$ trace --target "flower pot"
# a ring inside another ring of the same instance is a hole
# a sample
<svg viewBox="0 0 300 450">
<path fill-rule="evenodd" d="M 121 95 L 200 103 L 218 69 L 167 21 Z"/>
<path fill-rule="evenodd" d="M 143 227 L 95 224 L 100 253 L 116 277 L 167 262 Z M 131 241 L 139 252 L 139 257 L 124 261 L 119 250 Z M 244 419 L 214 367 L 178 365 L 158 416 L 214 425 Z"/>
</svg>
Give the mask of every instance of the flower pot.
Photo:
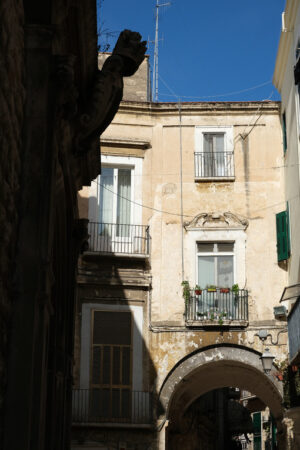
<svg viewBox="0 0 300 450">
<path fill-rule="evenodd" d="M 201 295 L 202 294 L 202 290 L 196 289 L 195 291 L 195 295 Z"/>
<path fill-rule="evenodd" d="M 208 287 L 207 292 L 216 292 L 216 288 L 209 288 Z"/>
<path fill-rule="evenodd" d="M 221 288 L 220 291 L 220 293 L 229 293 L 230 289 L 228 288 Z"/>
</svg>

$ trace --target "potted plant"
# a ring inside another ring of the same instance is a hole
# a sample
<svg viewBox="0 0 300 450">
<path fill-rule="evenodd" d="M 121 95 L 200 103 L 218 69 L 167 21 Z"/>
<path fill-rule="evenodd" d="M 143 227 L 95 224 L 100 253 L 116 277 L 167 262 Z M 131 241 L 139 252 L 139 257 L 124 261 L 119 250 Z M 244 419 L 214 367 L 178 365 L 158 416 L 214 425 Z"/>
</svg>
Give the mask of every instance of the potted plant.
<svg viewBox="0 0 300 450">
<path fill-rule="evenodd" d="M 224 287 L 222 288 L 220 288 L 220 293 L 229 293 L 230 289 L 226 287 L 227 288 Z"/>
<path fill-rule="evenodd" d="M 182 281 L 181 285 L 183 288 L 183 293 L 182 291 L 183 297 L 185 301 L 186 306 L 188 305 L 190 298 L 190 286 L 188 281 L 187 280 L 183 280 L 185 281 Z"/>
<path fill-rule="evenodd" d="M 216 292 L 216 286 L 214 285 L 208 285 L 207 287 L 207 291 L 210 292 Z"/>
<path fill-rule="evenodd" d="M 239 285 L 236 283 L 235 285 L 234 283 L 231 289 L 234 294 L 234 299 L 236 303 L 239 299 Z"/>
<path fill-rule="evenodd" d="M 239 289 L 239 285 L 236 283 L 235 285 L 234 283 L 231 289 L 233 291 L 231 292 L 238 293 Z"/>
<path fill-rule="evenodd" d="M 198 285 L 196 285 L 194 289 L 195 293 L 195 295 L 200 295 L 202 294 L 202 290 L 200 286 Z"/>
</svg>

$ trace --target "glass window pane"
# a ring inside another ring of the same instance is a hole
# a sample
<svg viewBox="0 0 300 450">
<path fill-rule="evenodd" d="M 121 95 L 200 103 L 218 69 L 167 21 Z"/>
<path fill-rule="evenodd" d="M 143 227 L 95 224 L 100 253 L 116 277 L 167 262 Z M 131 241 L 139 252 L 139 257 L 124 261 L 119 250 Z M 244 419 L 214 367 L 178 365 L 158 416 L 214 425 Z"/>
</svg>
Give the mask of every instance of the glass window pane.
<svg viewBox="0 0 300 450">
<path fill-rule="evenodd" d="M 213 134 L 209 133 L 204 133 L 203 136 L 203 148 L 204 152 L 209 153 L 213 152 Z"/>
<path fill-rule="evenodd" d="M 214 249 L 214 243 L 203 243 L 199 242 L 201 243 L 197 243 L 197 248 L 198 252 L 205 253 L 212 253 Z"/>
<path fill-rule="evenodd" d="M 215 149 L 213 149 L 217 152 L 224 152 L 224 134 L 216 134 L 215 137 Z"/>
<path fill-rule="evenodd" d="M 233 252 L 234 248 L 234 243 L 219 243 L 217 244 L 218 248 L 218 252 Z"/>
<path fill-rule="evenodd" d="M 231 287 L 233 284 L 233 256 L 218 256 L 217 259 L 217 283 L 219 287 Z"/>
<path fill-rule="evenodd" d="M 130 225 L 131 203 L 131 169 L 118 169 L 118 186 L 117 193 L 118 191 L 117 204 L 117 224 Z M 117 227 L 117 236 L 124 237 L 129 237 L 129 226 L 123 226 L 125 227 L 119 226 L 121 227 Z"/>
<path fill-rule="evenodd" d="M 101 347 L 94 347 L 93 349 L 93 353 L 92 372 L 92 383 L 95 384 L 100 384 L 101 380 Z"/>
<path fill-rule="evenodd" d="M 111 362 L 111 348 L 107 346 L 105 346 L 103 350 L 103 370 L 102 374 L 103 378 L 103 384 L 110 384 L 110 380 Z"/>
<path fill-rule="evenodd" d="M 102 172 L 100 178 L 100 197 L 99 201 L 100 207 L 100 215 L 99 219 L 100 223 L 112 223 L 113 219 L 113 197 L 114 169 L 112 168 L 103 167 Z M 108 228 L 103 227 L 103 231 L 100 227 L 99 233 L 103 232 L 104 230 L 108 231 Z"/>
<path fill-rule="evenodd" d="M 118 385 L 120 384 L 121 367 L 120 360 L 120 347 L 113 347 L 113 368 L 112 372 L 113 380 L 113 384 Z"/>
<path fill-rule="evenodd" d="M 215 268 L 214 259 L 216 259 L 212 256 L 199 256 L 198 259 L 198 283 L 202 288 L 206 288 L 207 285 L 215 285 Z"/>
<path fill-rule="evenodd" d="M 130 378 L 131 358 L 131 352 L 129 347 L 123 347 L 122 352 L 122 384 L 125 385 L 129 385 L 130 383 Z"/>
</svg>

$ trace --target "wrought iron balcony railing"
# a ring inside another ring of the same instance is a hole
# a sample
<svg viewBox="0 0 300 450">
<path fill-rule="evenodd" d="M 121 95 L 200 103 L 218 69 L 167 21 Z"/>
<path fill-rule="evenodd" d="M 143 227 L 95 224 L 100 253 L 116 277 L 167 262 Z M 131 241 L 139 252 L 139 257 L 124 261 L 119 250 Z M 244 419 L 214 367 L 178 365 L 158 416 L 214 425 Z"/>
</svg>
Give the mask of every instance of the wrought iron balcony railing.
<svg viewBox="0 0 300 450">
<path fill-rule="evenodd" d="M 74 389 L 72 392 L 72 419 L 73 423 L 80 423 L 84 424 L 91 423 L 117 423 L 140 424 L 152 424 L 153 420 L 153 413 L 152 394 L 148 392 L 138 391 L 131 391 L 130 389 L 118 388 L 93 388 L 91 389 Z"/>
<path fill-rule="evenodd" d="M 107 223 L 89 222 L 88 228 L 89 232 L 89 252 L 106 253 L 116 253 L 142 255 L 149 255 L 150 251 L 150 241 L 149 226 L 123 224 Z"/>
<path fill-rule="evenodd" d="M 218 288 L 214 291 L 207 289 L 200 291 L 191 289 L 189 299 L 186 299 L 186 309 L 185 313 L 187 322 L 195 322 L 204 324 L 218 325 L 229 324 L 233 322 L 244 322 L 248 321 L 248 290 L 242 290 L 232 291 L 229 289 L 222 289 Z"/>
<path fill-rule="evenodd" d="M 195 162 L 195 179 L 208 178 L 234 178 L 234 152 L 197 152 L 194 154 Z"/>
</svg>

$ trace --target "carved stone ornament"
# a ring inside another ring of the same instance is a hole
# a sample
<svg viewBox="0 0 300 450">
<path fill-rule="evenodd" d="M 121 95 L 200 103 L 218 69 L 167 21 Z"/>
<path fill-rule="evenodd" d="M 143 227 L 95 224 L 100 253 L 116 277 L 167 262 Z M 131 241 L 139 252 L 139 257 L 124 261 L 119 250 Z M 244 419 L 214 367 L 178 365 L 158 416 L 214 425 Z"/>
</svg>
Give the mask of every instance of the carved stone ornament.
<svg viewBox="0 0 300 450">
<path fill-rule="evenodd" d="M 186 230 L 197 229 L 240 229 L 245 230 L 249 224 L 248 220 L 242 217 L 237 215 L 230 212 L 226 212 L 222 213 L 218 212 L 211 212 L 207 213 L 201 213 L 196 216 L 189 222 L 185 222 L 184 226 Z"/>
<path fill-rule="evenodd" d="M 120 35 L 111 56 L 107 58 L 101 71 L 97 71 L 95 75 L 94 83 L 91 89 L 89 98 L 85 112 L 79 116 L 77 126 L 77 137 L 75 141 L 75 146 L 77 154 L 85 153 L 99 145 L 99 137 L 111 122 L 117 111 L 123 95 L 123 77 L 133 75 L 136 71 L 143 60 L 146 50 L 146 45 L 145 41 L 141 42 L 141 34 L 128 30 L 124 30 Z"/>
<path fill-rule="evenodd" d="M 75 85 L 74 78 L 74 65 L 77 58 L 73 55 L 59 55 L 55 57 L 56 67 L 56 82 L 57 88 L 56 92 L 57 98 L 57 106 L 60 114 L 66 119 L 70 119 L 74 117 L 77 112 L 78 91 Z"/>
</svg>

